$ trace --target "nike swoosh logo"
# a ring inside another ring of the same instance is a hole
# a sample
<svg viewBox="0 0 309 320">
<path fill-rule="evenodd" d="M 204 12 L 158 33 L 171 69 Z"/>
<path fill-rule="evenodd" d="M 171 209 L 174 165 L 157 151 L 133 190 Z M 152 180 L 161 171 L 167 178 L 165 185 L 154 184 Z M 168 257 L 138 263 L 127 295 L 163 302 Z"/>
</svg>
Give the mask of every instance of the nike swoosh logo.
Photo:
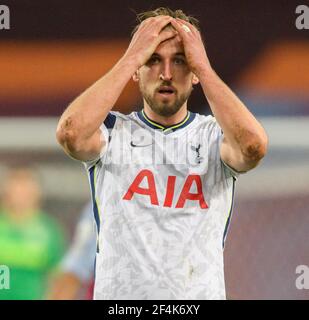
<svg viewBox="0 0 309 320">
<path fill-rule="evenodd" d="M 135 144 L 131 141 L 130 145 L 133 147 L 146 147 L 152 145 L 153 143 L 148 144 L 144 145 L 137 145 Z"/>
</svg>

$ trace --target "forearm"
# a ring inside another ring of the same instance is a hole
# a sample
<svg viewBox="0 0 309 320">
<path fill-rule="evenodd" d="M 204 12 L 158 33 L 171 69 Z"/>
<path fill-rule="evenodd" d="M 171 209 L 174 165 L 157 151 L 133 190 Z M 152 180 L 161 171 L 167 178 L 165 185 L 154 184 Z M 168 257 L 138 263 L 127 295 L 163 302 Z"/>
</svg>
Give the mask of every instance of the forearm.
<svg viewBox="0 0 309 320">
<path fill-rule="evenodd" d="M 71 132 L 71 136 L 77 134 L 83 139 L 86 139 L 92 136 L 100 126 L 108 114 L 115 104 L 121 93 L 136 69 L 134 62 L 130 59 L 123 57 L 109 72 L 96 82 L 73 101 L 65 111 L 61 117 L 58 126 L 57 131 Z"/>
<path fill-rule="evenodd" d="M 257 153 L 264 151 L 259 149 L 266 147 L 267 141 L 267 136 L 262 126 L 240 100 L 232 91 L 218 76 L 208 65 L 199 76 L 200 82 L 211 109 L 216 119 L 223 131 L 226 141 L 234 148 L 240 150 L 244 156 L 250 157 Z"/>
</svg>

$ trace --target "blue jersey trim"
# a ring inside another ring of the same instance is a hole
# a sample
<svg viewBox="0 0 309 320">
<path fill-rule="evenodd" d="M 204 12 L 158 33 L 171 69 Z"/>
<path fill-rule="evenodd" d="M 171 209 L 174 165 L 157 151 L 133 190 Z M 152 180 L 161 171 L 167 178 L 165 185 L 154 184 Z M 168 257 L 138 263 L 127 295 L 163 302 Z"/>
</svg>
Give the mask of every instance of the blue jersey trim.
<svg viewBox="0 0 309 320">
<path fill-rule="evenodd" d="M 90 180 L 91 194 L 92 198 L 93 210 L 95 220 L 97 228 L 97 233 L 99 236 L 100 226 L 100 220 L 98 206 L 96 201 L 95 190 L 95 178 L 94 176 L 96 164 L 89 169 Z M 97 254 L 99 251 L 99 245 L 97 242 Z M 97 161 L 96 165 L 98 163 Z"/>
<path fill-rule="evenodd" d="M 222 246 L 224 250 L 225 242 L 229 228 L 230 223 L 232 215 L 234 204 L 235 188 L 235 184 L 236 178 L 233 177 L 232 195 L 232 201 L 231 206 L 229 212 L 228 218 L 225 227 L 223 237 Z"/>
<path fill-rule="evenodd" d="M 108 114 L 105 120 L 104 121 L 104 125 L 105 125 L 107 129 L 113 129 L 114 126 L 116 121 L 116 116 L 114 114 L 108 113 Z"/>
</svg>

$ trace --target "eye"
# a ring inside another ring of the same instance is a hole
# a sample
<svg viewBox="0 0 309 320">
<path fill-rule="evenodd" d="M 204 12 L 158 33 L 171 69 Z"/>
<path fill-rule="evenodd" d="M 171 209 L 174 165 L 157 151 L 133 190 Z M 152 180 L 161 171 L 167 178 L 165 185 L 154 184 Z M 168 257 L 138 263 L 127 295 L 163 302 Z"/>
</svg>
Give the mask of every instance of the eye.
<svg viewBox="0 0 309 320">
<path fill-rule="evenodd" d="M 158 64 L 160 62 L 160 58 L 158 57 L 152 57 L 148 60 L 147 64 L 153 65 L 154 64 Z"/>
<path fill-rule="evenodd" d="M 186 64 L 185 60 L 182 58 L 175 58 L 174 61 L 175 64 L 178 65 L 182 65 Z"/>
</svg>

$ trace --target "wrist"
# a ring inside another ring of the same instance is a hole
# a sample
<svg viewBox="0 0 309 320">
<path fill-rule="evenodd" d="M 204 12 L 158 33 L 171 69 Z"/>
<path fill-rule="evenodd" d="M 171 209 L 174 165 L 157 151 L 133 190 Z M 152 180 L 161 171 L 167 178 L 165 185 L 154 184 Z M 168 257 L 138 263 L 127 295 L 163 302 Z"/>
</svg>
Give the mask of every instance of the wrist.
<svg viewBox="0 0 309 320">
<path fill-rule="evenodd" d="M 139 61 L 138 60 L 137 56 L 134 56 L 126 54 L 119 60 L 119 64 L 124 68 L 128 69 L 132 71 L 132 75 L 136 70 L 138 70 L 141 65 Z"/>
<path fill-rule="evenodd" d="M 211 66 L 209 62 L 210 61 L 205 61 L 204 63 L 200 64 L 194 68 L 194 73 L 200 80 L 204 77 L 206 77 L 213 73 L 214 73 L 214 71 Z"/>
<path fill-rule="evenodd" d="M 198 67 L 194 73 L 199 79 L 202 85 L 202 82 L 206 81 L 215 75 L 216 75 L 215 71 L 214 71 L 209 63 L 208 64 L 204 64 Z"/>
</svg>

